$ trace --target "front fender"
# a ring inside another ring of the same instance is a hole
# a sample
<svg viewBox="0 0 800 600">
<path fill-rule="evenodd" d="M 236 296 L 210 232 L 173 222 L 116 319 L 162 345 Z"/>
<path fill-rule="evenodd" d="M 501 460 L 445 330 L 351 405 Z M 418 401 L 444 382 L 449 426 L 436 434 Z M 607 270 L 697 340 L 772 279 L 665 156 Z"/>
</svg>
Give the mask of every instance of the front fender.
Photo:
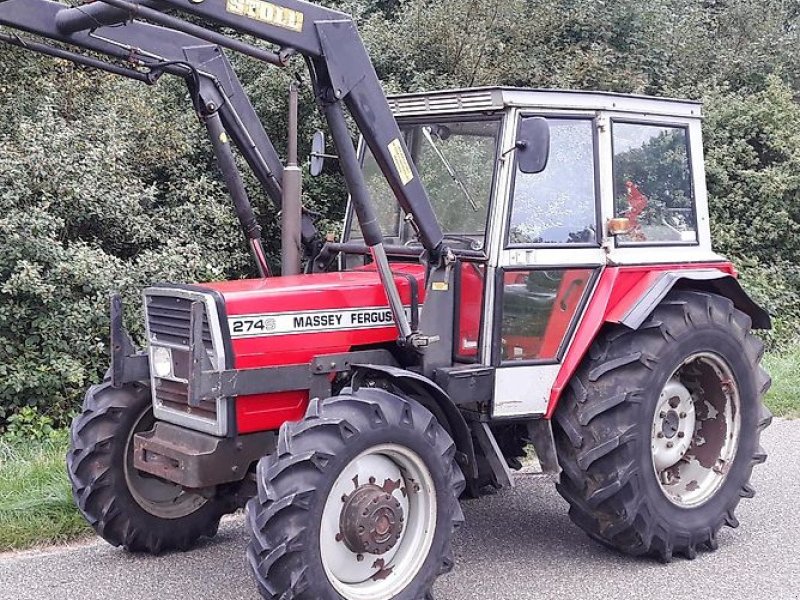
<svg viewBox="0 0 800 600">
<path fill-rule="evenodd" d="M 409 395 L 426 396 L 440 408 L 448 423 L 443 423 L 450 431 L 457 449 L 463 457 L 459 462 L 467 477 L 477 478 L 477 464 L 472 436 L 469 428 L 461 412 L 446 392 L 434 382 L 421 374 L 388 365 L 362 364 L 352 366 L 355 372 L 353 379 L 353 389 L 357 388 L 360 381 L 364 375 L 375 374 L 381 376 L 391 382 L 402 391 Z"/>
</svg>

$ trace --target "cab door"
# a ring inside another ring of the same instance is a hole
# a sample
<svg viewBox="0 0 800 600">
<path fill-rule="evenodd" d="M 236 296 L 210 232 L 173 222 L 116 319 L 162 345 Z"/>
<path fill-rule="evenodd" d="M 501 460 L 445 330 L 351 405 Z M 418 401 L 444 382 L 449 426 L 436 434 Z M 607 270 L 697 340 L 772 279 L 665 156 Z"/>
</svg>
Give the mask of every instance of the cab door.
<svg viewBox="0 0 800 600">
<path fill-rule="evenodd" d="M 521 111 L 516 118 L 517 131 L 522 119 L 541 115 L 548 120 L 551 136 L 551 150 L 548 165 L 542 173 L 527 174 L 520 171 L 514 159 L 506 164 L 506 183 L 509 200 L 495 216 L 499 221 L 492 263 L 492 289 L 487 290 L 484 356 L 495 368 L 493 417 L 517 417 L 545 414 L 550 392 L 579 319 L 592 293 L 605 259 L 600 218 L 599 148 L 601 135 L 596 114 L 527 114 Z"/>
</svg>

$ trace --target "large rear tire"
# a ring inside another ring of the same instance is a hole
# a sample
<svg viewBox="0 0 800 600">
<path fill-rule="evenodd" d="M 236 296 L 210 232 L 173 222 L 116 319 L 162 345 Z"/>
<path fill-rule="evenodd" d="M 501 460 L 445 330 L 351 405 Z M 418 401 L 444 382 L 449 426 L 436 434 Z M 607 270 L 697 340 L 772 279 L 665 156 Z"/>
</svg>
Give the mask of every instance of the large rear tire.
<svg viewBox="0 0 800 600">
<path fill-rule="evenodd" d="M 430 597 L 435 578 L 452 569 L 451 532 L 464 519 L 457 499 L 465 488 L 463 475 L 455 460 L 455 445 L 434 416 L 417 402 L 380 389 L 364 388 L 322 401 L 313 400 L 303 421 L 282 425 L 276 452 L 260 460 L 257 471 L 258 495 L 248 503 L 247 525 L 252 538 L 246 554 L 260 592 L 265 599 L 352 600 L 418 600 Z"/>
<path fill-rule="evenodd" d="M 127 551 L 157 554 L 167 551 L 189 549 L 199 538 L 215 536 L 222 515 L 236 508 L 222 499 L 205 497 L 193 492 L 188 492 L 169 482 L 138 472 L 133 466 L 133 434 L 151 429 L 153 422 L 150 389 L 142 384 L 130 384 L 116 389 L 107 381 L 88 390 L 82 411 L 72 424 L 67 466 L 75 501 L 82 514 L 99 535 L 114 546 L 123 546 Z"/>
<path fill-rule="evenodd" d="M 633 555 L 653 555 L 667 562 L 675 553 L 694 559 L 699 548 L 716 549 L 718 532 L 723 525 L 739 526 L 734 512 L 741 498 L 755 494 L 749 482 L 753 466 L 765 461 L 766 454 L 759 444 L 760 432 L 770 423 L 771 415 L 762 402 L 771 380 L 760 366 L 764 345 L 750 333 L 751 321 L 726 298 L 698 292 L 680 291 L 671 293 L 637 331 L 621 326 L 608 327 L 595 343 L 564 396 L 555 414 L 554 432 L 562 474 L 557 489 L 570 505 L 570 518 L 597 541 Z"/>
</svg>

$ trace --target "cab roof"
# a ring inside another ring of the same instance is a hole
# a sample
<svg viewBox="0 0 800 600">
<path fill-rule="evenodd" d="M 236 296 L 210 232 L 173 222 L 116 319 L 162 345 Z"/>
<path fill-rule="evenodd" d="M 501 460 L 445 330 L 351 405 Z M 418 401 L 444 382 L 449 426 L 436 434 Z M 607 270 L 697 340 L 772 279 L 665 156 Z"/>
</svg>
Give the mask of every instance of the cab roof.
<svg viewBox="0 0 800 600">
<path fill-rule="evenodd" d="M 612 112 L 690 118 L 702 118 L 702 104 L 695 101 L 607 92 L 501 87 L 485 87 L 481 88 L 441 90 L 431 92 L 394 95 L 388 97 L 389 104 L 396 117 L 473 112 L 485 112 L 498 111 L 510 107 L 555 110 L 608 111 Z"/>
</svg>

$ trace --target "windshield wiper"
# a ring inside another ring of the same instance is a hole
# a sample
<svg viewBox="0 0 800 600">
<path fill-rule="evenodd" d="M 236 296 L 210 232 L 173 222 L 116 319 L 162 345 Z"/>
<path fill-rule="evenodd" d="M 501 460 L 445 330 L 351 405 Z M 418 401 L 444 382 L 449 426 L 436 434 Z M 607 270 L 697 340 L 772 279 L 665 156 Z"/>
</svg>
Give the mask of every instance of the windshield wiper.
<svg viewBox="0 0 800 600">
<path fill-rule="evenodd" d="M 461 190 L 464 195 L 469 202 L 474 212 L 478 212 L 479 210 L 478 206 L 467 189 L 465 185 L 451 164 L 434 141 L 432 136 L 430 127 L 422 127 L 423 134 L 430 145 L 446 169 L 453 180 Z"/>
</svg>

